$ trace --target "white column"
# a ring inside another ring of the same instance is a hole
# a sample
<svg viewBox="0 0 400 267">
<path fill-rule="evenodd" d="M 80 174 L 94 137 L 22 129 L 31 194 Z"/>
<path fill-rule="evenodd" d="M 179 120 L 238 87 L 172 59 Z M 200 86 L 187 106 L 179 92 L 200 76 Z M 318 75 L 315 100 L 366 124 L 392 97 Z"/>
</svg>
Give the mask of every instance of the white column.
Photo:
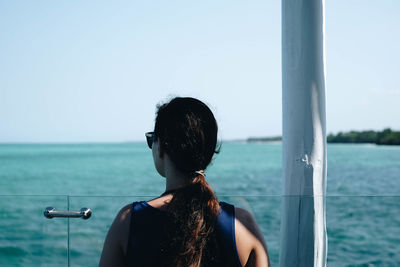
<svg viewBox="0 0 400 267">
<path fill-rule="evenodd" d="M 326 174 L 326 132 L 324 42 L 324 0 L 282 0 L 282 67 L 283 131 L 283 170 L 284 194 L 282 208 L 280 266 L 306 266 L 326 266 L 327 248 L 325 212 Z"/>
</svg>

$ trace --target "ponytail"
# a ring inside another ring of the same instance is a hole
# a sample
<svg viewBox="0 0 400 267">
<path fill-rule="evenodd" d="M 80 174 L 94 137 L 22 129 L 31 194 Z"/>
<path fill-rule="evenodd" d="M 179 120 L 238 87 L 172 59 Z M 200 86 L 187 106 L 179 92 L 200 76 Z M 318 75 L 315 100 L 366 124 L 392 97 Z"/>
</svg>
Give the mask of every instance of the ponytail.
<svg viewBox="0 0 400 267">
<path fill-rule="evenodd" d="M 216 243 L 215 230 L 219 209 L 219 203 L 212 189 L 205 179 L 204 173 L 197 172 L 198 176 L 193 179 L 193 183 L 188 186 L 178 189 L 173 193 L 173 197 L 168 205 L 169 223 L 167 232 L 169 236 L 168 243 L 163 245 L 163 249 L 166 266 L 186 266 L 190 267 L 211 266 L 218 266 L 219 250 Z"/>
<path fill-rule="evenodd" d="M 173 197 L 167 206 L 169 219 L 164 228 L 167 237 L 164 242 L 168 242 L 161 245 L 163 266 L 176 267 L 199 267 L 204 266 L 208 267 L 222 265 L 217 262 L 220 258 L 215 229 L 219 210 L 219 204 L 210 185 L 206 182 L 204 172 L 200 171 L 192 172 L 196 170 L 205 170 L 210 163 L 214 154 L 219 152 L 217 145 L 217 138 L 218 126 L 212 111 L 202 102 L 196 99 L 188 97 L 176 97 L 169 102 L 158 106 L 154 132 L 160 146 L 180 172 L 187 174 L 187 178 L 192 180 L 190 184 L 173 192 Z"/>
</svg>

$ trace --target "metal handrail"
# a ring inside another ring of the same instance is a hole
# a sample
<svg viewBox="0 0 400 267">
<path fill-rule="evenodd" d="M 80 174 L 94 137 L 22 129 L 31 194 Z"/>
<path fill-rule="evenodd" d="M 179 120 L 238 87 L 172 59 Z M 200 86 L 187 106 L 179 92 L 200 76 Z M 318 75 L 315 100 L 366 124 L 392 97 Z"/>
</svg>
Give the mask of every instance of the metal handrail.
<svg viewBox="0 0 400 267">
<path fill-rule="evenodd" d="M 69 218 L 81 218 L 85 220 L 89 219 L 91 217 L 92 211 L 88 208 L 84 207 L 83 209 L 82 207 L 80 211 L 56 211 L 55 208 L 51 207 L 47 207 L 44 211 L 44 216 L 49 219 L 56 218 L 54 217 Z"/>
</svg>

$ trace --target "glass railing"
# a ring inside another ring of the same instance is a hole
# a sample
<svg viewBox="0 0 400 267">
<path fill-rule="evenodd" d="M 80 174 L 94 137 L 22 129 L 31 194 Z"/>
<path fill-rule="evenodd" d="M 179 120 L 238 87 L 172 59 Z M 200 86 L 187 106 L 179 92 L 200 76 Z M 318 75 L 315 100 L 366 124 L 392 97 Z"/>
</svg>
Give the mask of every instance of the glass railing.
<svg viewBox="0 0 400 267">
<path fill-rule="evenodd" d="M 0 195 L 0 266 L 68 266 L 68 219 L 56 220 L 58 219 L 49 220 L 44 217 L 43 212 L 46 207 L 51 205 L 59 209 L 68 210 L 68 196 L 48 196 L 10 195 L 8 196 Z"/>
<path fill-rule="evenodd" d="M 1 195 L 0 200 L 0 266 L 97 266 L 99 261 L 105 237 L 110 226 L 115 216 L 121 207 L 134 201 L 150 199 L 154 196 L 88 196 L 42 195 L 38 196 L 20 195 Z M 328 238 L 328 266 L 400 266 L 400 196 L 326 196 L 326 214 Z M 255 217 L 266 239 L 272 266 L 278 265 L 279 259 L 281 210 L 284 197 L 280 196 L 228 196 L 219 196 L 219 201 L 224 201 L 249 210 Z M 88 207 L 93 211 L 90 219 L 84 220 L 77 218 L 58 218 L 48 219 L 44 217 L 43 212 L 48 205 L 60 210 L 78 211 L 83 207 Z"/>
</svg>

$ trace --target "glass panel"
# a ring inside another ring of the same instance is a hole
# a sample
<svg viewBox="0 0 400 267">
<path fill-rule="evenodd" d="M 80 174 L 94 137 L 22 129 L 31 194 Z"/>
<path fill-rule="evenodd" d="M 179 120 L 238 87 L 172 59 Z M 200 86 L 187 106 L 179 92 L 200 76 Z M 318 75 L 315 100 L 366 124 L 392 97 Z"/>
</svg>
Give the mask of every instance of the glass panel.
<svg viewBox="0 0 400 267">
<path fill-rule="evenodd" d="M 326 198 L 326 207 L 328 239 L 328 266 L 400 266 L 400 196 L 337 196 Z"/>
<path fill-rule="evenodd" d="M 67 240 L 68 220 L 63 218 L 46 219 L 43 214 L 46 207 L 51 206 L 59 210 L 67 210 L 67 196 L 10 196 L 0 195 L 0 266 L 67 266 L 68 262 L 67 246 L 68 246 Z"/>
<path fill-rule="evenodd" d="M 327 260 L 328 266 L 400 266 L 400 196 L 328 196 L 325 198 L 326 208 L 326 218 L 328 242 L 328 256 Z M 306 197 L 301 201 L 312 201 L 313 197 Z M 289 200 L 295 200 L 295 197 L 284 197 L 281 199 Z M 314 197 L 314 201 L 319 199 Z"/>
<path fill-rule="evenodd" d="M 117 213 L 122 207 L 135 201 L 152 199 L 152 196 L 132 197 L 100 197 L 81 196 L 77 197 L 70 197 L 70 210 L 78 210 L 83 207 L 88 207 L 93 211 L 92 216 L 89 220 L 73 219 L 70 220 L 70 262 L 71 266 L 97 266 L 100 258 L 105 237 L 110 226 Z M 279 242 L 280 222 L 280 207 L 281 197 L 277 196 L 272 197 L 260 196 L 245 197 L 231 196 L 221 196 L 218 200 L 227 202 L 246 209 L 253 213 L 261 228 L 268 245 L 272 265 L 278 265 Z"/>
<path fill-rule="evenodd" d="M 376 197 L 356 196 L 352 197 L 346 196 L 333 196 L 326 198 L 327 229 L 328 235 L 328 266 L 353 266 L 358 265 L 396 266 L 400 265 L 400 216 L 400 196 L 386 196 Z M 115 216 L 123 206 L 134 201 L 152 199 L 148 197 L 70 197 L 70 208 L 76 211 L 85 206 L 93 210 L 92 218 L 88 220 L 70 219 L 70 228 L 71 266 L 97 266 L 106 234 Z M 283 196 L 220 196 L 218 200 L 227 202 L 250 211 L 256 219 L 266 239 L 272 266 L 278 265 L 279 261 L 280 235 L 280 225 Z"/>
<path fill-rule="evenodd" d="M 148 199 L 152 199 L 152 197 L 117 197 L 103 196 L 99 197 L 85 196 L 75 196 L 70 198 L 70 210 L 80 210 L 83 206 L 92 209 L 92 215 L 90 219 L 86 220 L 78 219 L 78 218 L 70 220 L 70 266 L 98 266 L 105 238 L 109 228 L 120 209 L 126 205 L 139 200 Z"/>
</svg>

